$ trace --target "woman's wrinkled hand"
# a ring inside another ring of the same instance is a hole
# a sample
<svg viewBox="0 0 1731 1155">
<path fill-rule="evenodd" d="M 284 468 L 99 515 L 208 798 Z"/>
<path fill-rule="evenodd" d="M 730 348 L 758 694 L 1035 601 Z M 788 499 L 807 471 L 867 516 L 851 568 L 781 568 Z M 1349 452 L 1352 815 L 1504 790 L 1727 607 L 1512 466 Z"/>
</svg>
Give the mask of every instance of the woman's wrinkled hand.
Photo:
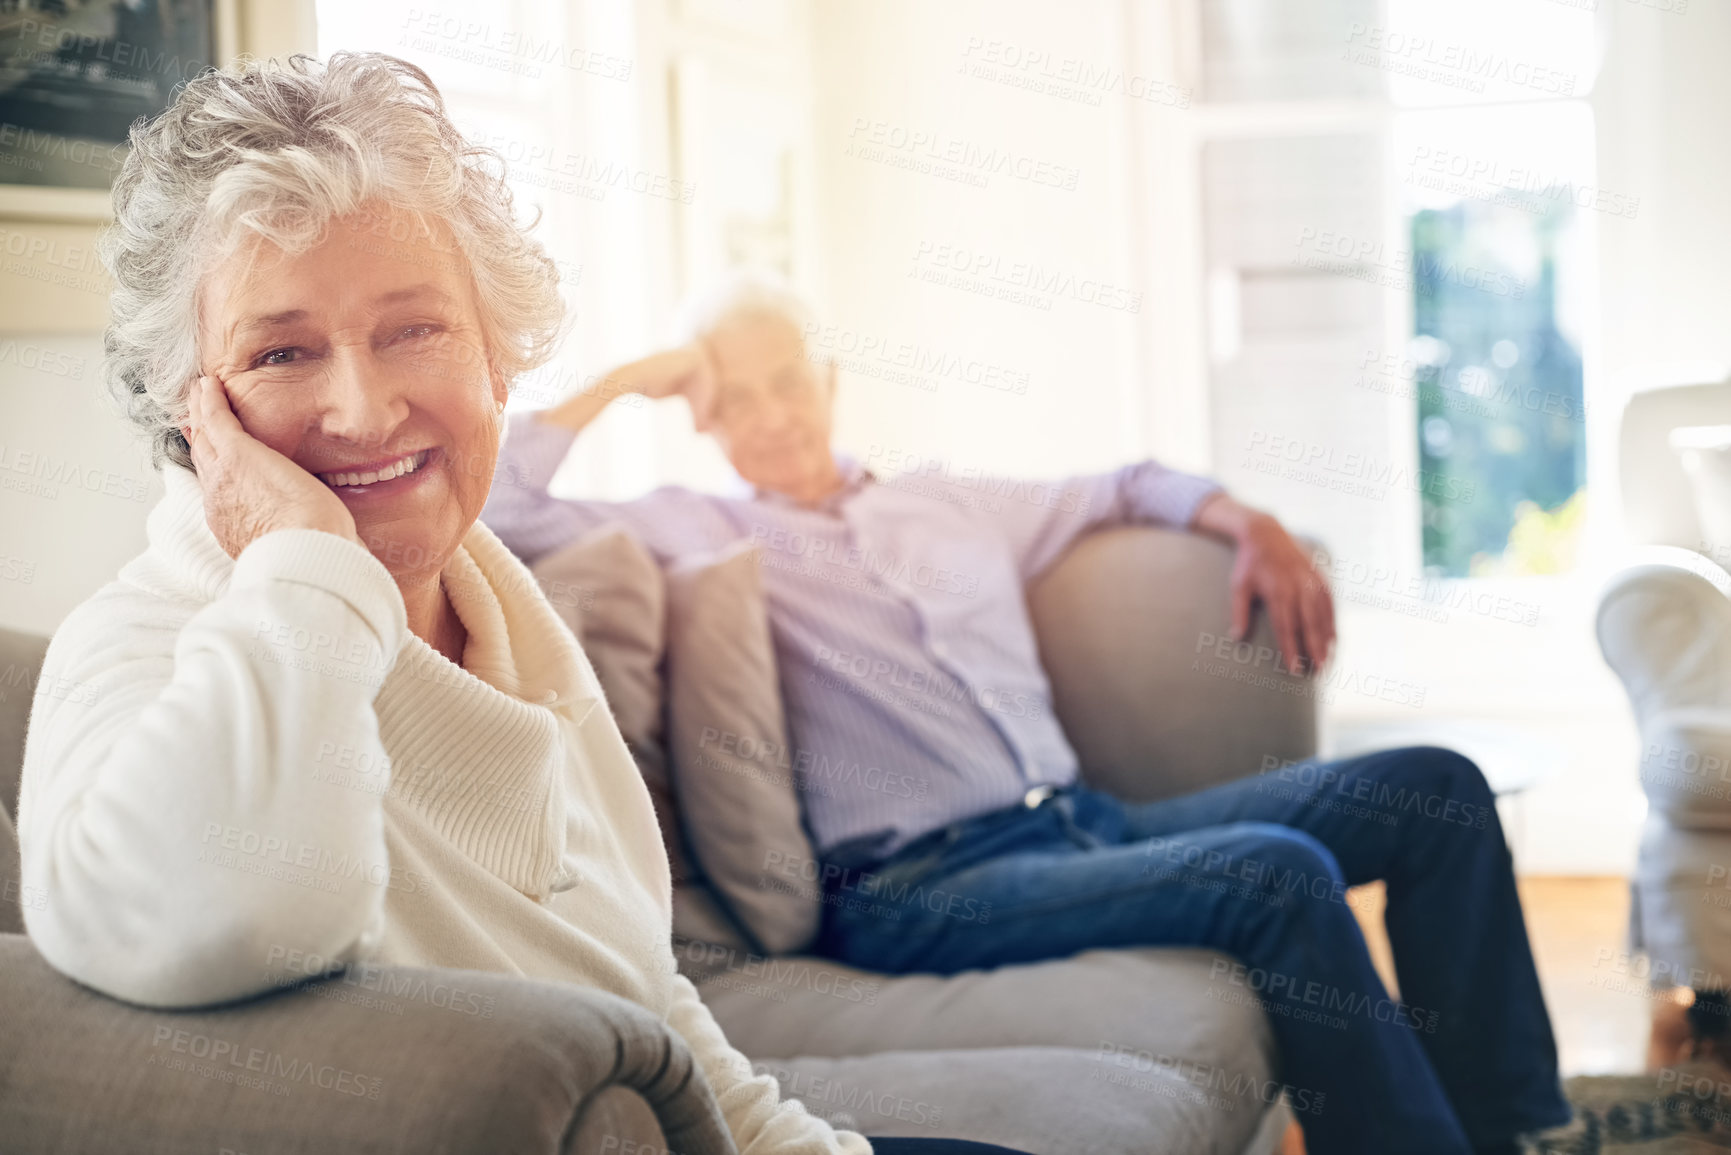
<svg viewBox="0 0 1731 1155">
<path fill-rule="evenodd" d="M 353 517 L 340 498 L 319 479 L 281 453 L 263 444 L 245 430 L 231 408 L 224 384 L 216 378 L 202 375 L 192 386 L 187 426 L 182 426 L 202 488 L 207 522 L 224 551 L 234 559 L 257 537 L 277 529 L 306 528 L 333 533 L 361 544 Z"/>
</svg>

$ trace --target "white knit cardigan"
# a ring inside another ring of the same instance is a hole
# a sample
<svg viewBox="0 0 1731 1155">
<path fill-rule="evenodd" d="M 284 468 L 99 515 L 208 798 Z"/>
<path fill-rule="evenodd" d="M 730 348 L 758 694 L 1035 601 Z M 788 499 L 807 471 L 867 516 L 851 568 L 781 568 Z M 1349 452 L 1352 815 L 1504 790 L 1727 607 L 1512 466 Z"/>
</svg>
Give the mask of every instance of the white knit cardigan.
<svg viewBox="0 0 1731 1155">
<path fill-rule="evenodd" d="M 262 535 L 231 561 L 207 526 L 197 476 L 172 463 L 164 467 L 166 496 L 148 517 L 148 549 L 67 618 L 49 646 L 28 730 L 18 811 L 24 883 L 44 900 L 25 909 L 28 931 L 45 958 L 69 976 L 121 999 L 153 1006 L 199 1006 L 260 992 L 338 963 L 367 962 L 480 969 L 592 986 L 627 998 L 663 1017 L 693 1048 L 742 1153 L 869 1153 L 866 1141 L 806 1113 L 728 1044 L 692 985 L 677 973 L 670 944 L 670 875 L 648 795 L 608 711 L 588 660 L 521 563 L 478 521 L 442 574 L 468 637 L 460 668 L 407 630 L 402 595 L 384 565 L 358 544 L 318 530 L 281 530 Z"/>
</svg>

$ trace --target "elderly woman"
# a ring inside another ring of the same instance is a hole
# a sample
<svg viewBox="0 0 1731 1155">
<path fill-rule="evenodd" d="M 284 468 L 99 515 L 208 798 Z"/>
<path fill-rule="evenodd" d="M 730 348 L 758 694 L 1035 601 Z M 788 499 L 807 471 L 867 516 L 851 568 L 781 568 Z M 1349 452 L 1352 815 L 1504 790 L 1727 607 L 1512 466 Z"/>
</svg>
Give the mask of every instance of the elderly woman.
<svg viewBox="0 0 1731 1155">
<path fill-rule="evenodd" d="M 148 519 L 148 549 L 66 619 L 49 649 L 43 676 L 85 685 L 91 694 L 37 700 L 24 761 L 20 813 L 24 882 L 48 895 L 27 927 L 45 959 L 79 981 L 133 1003 L 176 1008 L 236 999 L 303 977 L 285 964 L 307 957 L 482 969 L 594 986 L 650 1007 L 689 1043 L 743 1152 L 869 1152 L 867 1141 L 804 1112 L 730 1047 L 671 955 L 669 869 L 647 793 L 605 707 L 589 662 L 523 567 L 477 519 L 492 480 L 510 382 L 549 357 L 563 320 L 554 262 L 516 224 L 496 158 L 461 139 L 424 73 L 386 55 L 338 54 L 324 67 L 304 57 L 200 75 L 159 119 L 135 129 L 104 251 L 116 284 L 106 351 L 132 420 L 152 438 L 167 494 Z"/>
</svg>

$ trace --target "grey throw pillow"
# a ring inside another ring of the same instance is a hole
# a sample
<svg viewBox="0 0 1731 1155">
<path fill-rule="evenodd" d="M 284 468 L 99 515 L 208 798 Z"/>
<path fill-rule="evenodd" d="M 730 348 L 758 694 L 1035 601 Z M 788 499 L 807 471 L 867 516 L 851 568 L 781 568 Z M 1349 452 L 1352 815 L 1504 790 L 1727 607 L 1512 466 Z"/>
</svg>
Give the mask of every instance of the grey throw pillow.
<svg viewBox="0 0 1731 1155">
<path fill-rule="evenodd" d="M 756 550 L 742 545 L 711 559 L 680 565 L 667 573 L 667 663 L 669 739 L 674 783 L 681 811 L 691 818 L 687 835 L 705 876 L 759 948 L 774 955 L 797 951 L 809 945 L 819 928 L 821 896 L 814 887 L 787 884 L 776 863 L 814 863 L 815 855 L 802 821 Z"/>
<path fill-rule="evenodd" d="M 667 769 L 664 736 L 664 701 L 661 671 L 665 648 L 665 587 L 660 568 L 638 539 L 621 525 L 604 525 L 569 545 L 544 557 L 530 568 L 549 600 L 577 638 L 591 661 L 617 725 L 648 787 L 667 850 L 675 886 L 697 875 L 682 839 L 677 807 Z"/>
</svg>

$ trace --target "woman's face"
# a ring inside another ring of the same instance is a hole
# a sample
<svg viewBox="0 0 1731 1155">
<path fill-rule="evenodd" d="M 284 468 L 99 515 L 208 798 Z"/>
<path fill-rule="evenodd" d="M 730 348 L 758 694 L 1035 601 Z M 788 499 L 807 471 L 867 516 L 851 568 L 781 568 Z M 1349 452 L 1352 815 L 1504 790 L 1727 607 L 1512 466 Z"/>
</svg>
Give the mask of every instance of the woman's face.
<svg viewBox="0 0 1731 1155">
<path fill-rule="evenodd" d="M 361 540 L 400 581 L 437 575 L 481 512 L 492 481 L 507 385 L 490 364 L 470 276 L 442 224 L 430 232 L 405 211 L 381 209 L 332 220 L 322 242 L 304 253 L 291 254 L 257 238 L 215 268 L 201 286 L 199 354 L 202 373 L 222 379 L 242 428 L 329 485 L 349 508 Z"/>
</svg>

